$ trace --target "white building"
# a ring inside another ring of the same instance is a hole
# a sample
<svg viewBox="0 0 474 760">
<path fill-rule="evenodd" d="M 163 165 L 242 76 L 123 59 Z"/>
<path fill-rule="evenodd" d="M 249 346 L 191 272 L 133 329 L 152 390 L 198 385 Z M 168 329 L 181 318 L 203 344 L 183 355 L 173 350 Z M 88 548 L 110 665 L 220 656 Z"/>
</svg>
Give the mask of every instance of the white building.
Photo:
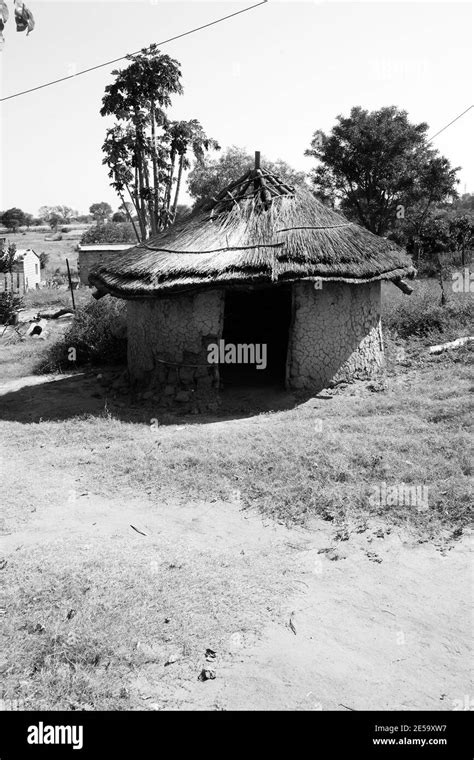
<svg viewBox="0 0 474 760">
<path fill-rule="evenodd" d="M 13 272 L 20 272 L 24 277 L 24 292 L 39 287 L 41 280 L 40 256 L 32 249 L 28 248 L 29 249 L 20 249 L 16 251 L 13 267 Z"/>
<path fill-rule="evenodd" d="M 11 272 L 0 274 L 0 292 L 9 291 L 23 293 L 40 286 L 41 278 L 40 256 L 32 249 L 20 249 L 16 251 Z"/>
</svg>

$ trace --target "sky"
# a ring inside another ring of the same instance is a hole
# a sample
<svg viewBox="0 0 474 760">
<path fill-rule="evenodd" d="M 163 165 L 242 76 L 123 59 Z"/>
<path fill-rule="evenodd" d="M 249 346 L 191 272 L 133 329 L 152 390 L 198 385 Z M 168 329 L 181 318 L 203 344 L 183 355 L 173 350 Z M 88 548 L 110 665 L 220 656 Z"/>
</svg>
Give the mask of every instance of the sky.
<svg viewBox="0 0 474 760">
<path fill-rule="evenodd" d="M 169 116 L 179 119 L 198 118 L 207 133 L 225 147 L 235 144 L 273 159 L 282 158 L 297 169 L 310 171 L 315 161 L 303 155 L 315 130 L 331 131 L 339 114 L 347 115 L 356 104 L 371 111 L 391 104 L 407 110 L 411 122 L 428 122 L 430 137 L 472 104 L 472 7 L 470 3 L 385 1 L 362 2 L 270 0 L 264 5 L 160 48 L 182 64 L 184 95 L 175 97 Z M 111 72 L 124 61 L 2 103 L 0 107 L 0 210 L 16 206 L 35 215 L 41 205 L 67 205 L 85 214 L 92 203 L 107 200 L 115 210 L 121 203 L 112 189 L 102 159 L 101 147 L 109 121 L 99 114 L 105 86 L 113 81 Z M 186 0 L 118 2 L 114 0 L 26 0 L 36 19 L 36 29 L 28 36 L 16 32 L 13 16 L 13 0 L 7 0 L 11 16 L 4 29 L 5 45 L 0 55 L 0 95 L 4 97 L 135 51 L 253 4 L 256 0 L 246 2 Z M 474 113 L 474 108 L 432 141 L 434 146 L 456 166 L 461 166 L 459 192 L 474 192 L 474 165 L 472 145 Z M 190 202 L 185 193 L 179 202 Z"/>
</svg>

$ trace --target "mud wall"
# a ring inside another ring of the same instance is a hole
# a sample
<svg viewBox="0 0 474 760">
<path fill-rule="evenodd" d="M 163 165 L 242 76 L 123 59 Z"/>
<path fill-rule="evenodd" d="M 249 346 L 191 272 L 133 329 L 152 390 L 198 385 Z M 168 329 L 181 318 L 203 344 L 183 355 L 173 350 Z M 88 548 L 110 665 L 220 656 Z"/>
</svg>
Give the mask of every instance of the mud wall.
<svg viewBox="0 0 474 760">
<path fill-rule="evenodd" d="M 290 339 L 287 374 L 288 386 L 294 389 L 318 391 L 332 383 L 342 380 L 365 379 L 377 375 L 383 365 L 383 346 L 380 315 L 381 301 L 381 289 L 380 282 L 352 285 L 344 283 L 322 283 L 322 289 L 316 289 L 313 282 L 300 282 L 294 284 L 294 313 Z"/>
</svg>

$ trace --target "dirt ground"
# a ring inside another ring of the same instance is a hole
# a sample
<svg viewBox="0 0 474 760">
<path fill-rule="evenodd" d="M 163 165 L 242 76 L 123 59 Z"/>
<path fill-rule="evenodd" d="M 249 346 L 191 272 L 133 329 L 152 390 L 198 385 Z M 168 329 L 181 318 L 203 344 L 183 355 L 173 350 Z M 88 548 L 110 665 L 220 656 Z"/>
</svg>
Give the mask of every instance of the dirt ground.
<svg viewBox="0 0 474 760">
<path fill-rule="evenodd" d="M 328 522 L 315 518 L 304 528 L 286 528 L 232 502 L 213 500 L 183 504 L 158 504 L 144 494 L 111 493 L 108 497 L 94 493 L 94 488 L 77 494 L 65 509 L 64 495 L 69 485 L 63 480 L 59 489 L 56 471 L 43 465 L 40 451 L 28 454 L 25 490 L 33 483 L 40 492 L 21 519 L 7 519 L 3 527 L 3 556 L 8 560 L 28 556 L 31 550 L 58 546 L 59 554 L 71 546 L 83 544 L 94 549 L 132 543 L 133 550 L 162 551 L 165 538 L 167 549 L 227 560 L 237 585 L 246 583 L 237 556 L 247 554 L 255 569 L 254 584 L 265 584 L 265 572 L 281 572 L 283 595 L 273 588 L 269 607 L 277 611 L 249 633 L 233 632 L 231 622 L 226 647 L 221 648 L 211 666 L 217 678 L 203 682 L 185 677 L 163 676 L 163 663 L 152 658 L 141 665 L 129 680 L 130 709 L 317 710 L 450 710 L 471 691 L 468 668 L 471 626 L 468 586 L 470 577 L 469 534 L 448 548 L 416 540 L 401 529 L 387 529 L 382 525 L 363 525 L 347 539 L 334 544 L 334 530 Z M 93 379 L 61 376 L 15 379 L 2 383 L 3 419 L 17 419 L 23 407 L 23 422 L 38 421 L 38 406 L 54 408 L 56 419 L 97 409 L 104 401 L 91 393 Z M 18 478 L 16 461 L 3 455 L 3 478 Z M 235 426 L 244 421 L 223 421 L 218 426 Z M 67 472 L 72 487 L 76 471 Z M 42 393 L 31 393 L 40 384 Z"/>
</svg>

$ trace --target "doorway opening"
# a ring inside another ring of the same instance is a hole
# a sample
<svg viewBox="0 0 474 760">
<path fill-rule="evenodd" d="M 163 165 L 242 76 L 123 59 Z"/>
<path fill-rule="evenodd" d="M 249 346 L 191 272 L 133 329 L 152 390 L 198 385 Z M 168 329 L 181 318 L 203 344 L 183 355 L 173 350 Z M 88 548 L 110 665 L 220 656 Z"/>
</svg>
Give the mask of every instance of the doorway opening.
<svg viewBox="0 0 474 760">
<path fill-rule="evenodd" d="M 291 285 L 249 290 L 227 290 L 225 296 L 224 321 L 222 334 L 226 360 L 220 362 L 219 370 L 222 387 L 237 386 L 284 385 L 292 307 L 292 298 Z M 230 345 L 235 347 L 234 353 Z"/>
</svg>

